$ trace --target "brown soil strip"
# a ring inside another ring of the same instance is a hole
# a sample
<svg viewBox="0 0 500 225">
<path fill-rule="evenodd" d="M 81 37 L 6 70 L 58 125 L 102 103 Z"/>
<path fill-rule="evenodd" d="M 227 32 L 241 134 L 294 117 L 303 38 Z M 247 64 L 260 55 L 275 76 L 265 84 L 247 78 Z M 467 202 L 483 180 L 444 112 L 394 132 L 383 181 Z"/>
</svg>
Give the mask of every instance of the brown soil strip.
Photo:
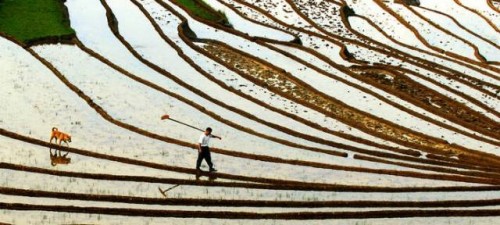
<svg viewBox="0 0 500 225">
<path fill-rule="evenodd" d="M 0 194 L 6 195 L 30 197 L 43 198 L 52 198 L 70 200 L 92 201 L 105 202 L 134 204 L 151 205 L 163 205 L 167 206 L 171 205 L 190 206 L 230 207 L 259 207 L 302 208 L 394 208 L 398 207 L 407 208 L 417 208 L 438 207 L 442 208 L 457 207 L 473 207 L 496 206 L 500 205 L 500 199 L 480 200 L 458 200 L 436 201 L 283 201 L 261 200 L 237 200 L 215 199 L 172 198 L 153 198 L 115 195 L 100 195 L 62 192 L 54 192 L 31 190 L 10 188 L 0 187 Z"/>
<path fill-rule="evenodd" d="M 427 47 L 441 53 L 449 56 L 453 58 L 462 60 L 463 61 L 467 61 L 471 60 L 466 57 L 453 53 L 432 45 L 423 37 L 417 29 L 410 24 L 401 16 L 394 11 L 380 0 L 373 1 L 382 8 L 386 12 L 391 15 L 403 25 L 410 30 L 411 30 L 414 35 Z M 419 17 L 439 30 L 443 31 L 445 33 L 462 41 L 474 49 L 474 54 L 477 60 L 483 63 L 486 63 L 486 59 L 479 53 L 479 49 L 474 45 L 468 41 L 462 38 L 455 35 L 436 24 L 431 21 L 425 19 L 425 18 Z M 411 8 L 407 6 L 406 9 Z M 417 17 L 419 15 L 415 14 Z M 402 4 L 403 6 L 406 4 Z"/>
<path fill-rule="evenodd" d="M 500 29 L 489 19 L 480 12 L 477 10 L 469 7 L 462 4 L 460 0 L 454 0 L 454 2 L 458 5 L 475 14 L 482 18 L 484 21 L 488 23 L 488 25 L 492 27 L 496 32 L 500 32 Z"/>
<path fill-rule="evenodd" d="M 469 41 L 464 38 L 459 36 L 444 28 L 430 20 L 426 17 L 419 13 L 411 7 L 407 5 L 403 5 L 413 13 L 413 14 L 422 19 L 433 26 L 449 35 L 450 35 L 460 40 L 473 47 L 476 58 L 483 59 L 482 61 L 485 61 L 486 63 L 490 63 L 481 53 L 478 46 Z M 493 74 L 483 73 L 487 76 L 498 80 L 498 76 L 492 75 Z M 487 39 L 480 37 L 484 40 L 486 40 Z M 491 41 L 487 42 L 490 43 L 494 43 Z M 498 46 L 494 44 L 493 46 Z"/>
<path fill-rule="evenodd" d="M 403 5 L 408 9 L 409 9 L 412 13 L 425 21 L 433 26 L 449 35 L 450 35 L 460 40 L 473 47 L 475 52 L 476 57 L 482 59 L 487 63 L 491 63 L 480 53 L 479 47 L 474 44 L 471 42 L 455 34 L 435 23 L 419 13 L 411 7 L 406 5 Z M 493 74 L 484 73 L 484 75 L 498 80 L 498 76 L 492 75 Z M 490 40 L 489 43 L 493 43 Z M 495 47 L 498 45 L 494 45 Z"/>
<path fill-rule="evenodd" d="M 285 183 L 282 185 L 276 185 L 256 183 L 232 182 L 224 182 L 205 180 L 198 180 L 167 178 L 162 178 L 147 176 L 116 175 L 110 174 L 94 173 L 70 172 L 58 170 L 54 170 L 13 164 L 9 163 L 0 163 L 0 169 L 26 172 L 62 177 L 110 181 L 134 182 L 164 184 L 174 184 L 188 186 L 199 186 L 218 187 L 241 188 L 275 190 L 311 190 L 308 186 L 302 185 L 288 185 Z M 316 190 L 328 191 L 328 185 L 324 186 L 320 186 Z M 200 173 L 199 176 L 211 176 L 207 173 Z M 217 173 L 212 175 L 216 177 Z"/>
<path fill-rule="evenodd" d="M 437 174 L 418 172 L 404 171 L 381 169 L 375 169 L 345 166 L 316 163 L 306 162 L 298 160 L 286 160 L 278 158 L 267 156 L 260 156 L 260 155 L 256 157 L 248 156 L 248 158 L 263 161 L 295 165 L 305 166 L 323 169 L 327 169 L 353 172 L 370 173 L 382 175 L 390 175 L 397 176 L 418 178 L 425 179 L 446 180 L 450 181 L 467 182 L 487 184 L 495 185 L 500 184 L 500 179 L 498 175 L 490 174 L 488 175 L 484 174 L 481 177 L 477 176 L 472 177 L 466 176 L 461 176 L 442 174 Z M 461 171 L 456 171 L 452 173 L 464 175 Z M 478 175 L 483 174 L 481 173 L 470 172 L 473 174 Z M 431 170 L 431 168 L 427 167 L 419 167 L 424 168 Z M 383 160 L 378 161 L 381 162 L 387 162 L 389 161 Z M 390 163 L 395 165 L 398 163 Z M 407 164 L 399 164 L 402 165 L 409 165 Z M 448 172 L 452 172 L 449 169 Z"/>
<path fill-rule="evenodd" d="M 466 176 L 481 177 L 489 177 L 491 178 L 500 179 L 500 174 L 496 173 L 489 173 L 470 171 L 460 171 L 455 169 L 438 167 L 434 166 L 426 166 L 407 163 L 401 162 L 395 162 L 383 159 L 368 156 L 360 155 L 354 155 L 354 159 L 356 159 L 368 161 L 395 165 L 410 168 L 433 171 L 438 172 L 454 174 L 458 174 Z"/>
<path fill-rule="evenodd" d="M 63 177 L 111 181 L 138 182 L 165 184 L 172 184 L 188 186 L 220 187 L 273 190 L 306 191 L 335 192 L 366 192 L 389 193 L 402 193 L 425 192 L 469 192 L 492 191 L 500 191 L 500 185 L 494 186 L 456 186 L 434 187 L 385 187 L 329 184 L 291 182 L 288 180 L 279 180 L 273 184 L 263 183 L 223 182 L 208 180 L 197 180 L 153 177 L 147 176 L 140 176 L 120 175 L 63 171 L 39 168 L 13 164 L 9 163 L 0 163 L 0 169 L 19 171 L 33 173 Z M 206 176 L 216 178 L 223 178 L 218 173 L 214 174 L 204 173 L 197 173 L 196 176 Z M 71 152 L 74 149 L 53 145 L 63 151 L 67 151 Z M 78 154 L 81 150 L 72 153 Z"/>
<path fill-rule="evenodd" d="M 485 38 L 475 32 L 464 26 L 458 21 L 453 17 L 445 13 L 428 8 L 420 6 L 419 7 L 419 8 L 438 14 L 446 17 L 450 19 L 458 26 L 462 29 L 473 35 L 478 38 L 490 44 L 498 49 L 500 49 L 500 46 L 497 44 L 488 39 Z M 421 16 L 426 18 L 425 16 L 413 9 L 412 9 L 416 14 L 420 14 Z M 498 75 L 496 77 L 498 80 Z"/>
<path fill-rule="evenodd" d="M 9 163 L 0 163 L 0 169 L 27 172 L 62 177 L 66 177 L 97 180 L 131 182 L 137 182 L 163 184 L 172 184 L 188 186 L 216 187 L 235 188 L 257 189 L 270 190 L 281 190 L 335 192 L 409 192 L 420 191 L 424 192 L 441 191 L 436 188 L 403 188 L 381 187 L 358 186 L 340 185 L 313 183 L 315 184 L 290 182 L 286 180 L 282 180 L 273 184 L 254 183 L 234 182 L 222 182 L 210 180 L 198 180 L 167 178 L 162 178 L 147 176 L 115 175 L 111 174 L 72 172 L 39 168 L 13 164 Z M 455 189 L 451 189 L 451 191 L 481 191 L 500 190 L 500 186 L 490 186 L 486 187 L 480 187 L 476 190 L 475 187 L 458 187 Z M 216 174 L 202 173 L 195 174 L 200 177 L 204 176 L 216 178 L 220 178 L 219 173 Z"/>
<path fill-rule="evenodd" d="M 286 33 L 290 35 L 295 37 L 295 39 L 289 42 L 294 43 L 299 43 L 301 42 L 299 37 L 295 34 L 289 31 L 282 29 L 278 27 L 274 27 L 268 24 L 258 21 L 252 19 L 248 17 L 243 13 L 236 9 L 231 5 L 227 3 L 222 0 L 216 0 L 220 3 L 224 5 L 230 9 L 235 13 L 241 17 L 253 23 L 272 29 L 277 30 L 281 32 Z M 257 37 L 260 39 L 262 39 L 262 37 Z M 270 39 L 265 39 L 268 40 L 272 40 Z"/>
<path fill-rule="evenodd" d="M 489 209 L 477 210 L 400 210 L 378 211 L 350 212 L 301 212 L 279 213 L 263 213 L 243 212 L 221 211 L 195 211 L 173 210 L 163 210 L 141 209 L 119 208 L 86 207 L 70 206 L 42 205 L 11 203 L 0 203 L 0 208 L 5 210 L 28 211 L 42 211 L 91 214 L 112 215 L 151 217 L 178 218 L 206 218 L 229 219 L 242 219 L 265 220 L 273 219 L 276 220 L 301 220 L 324 219 L 346 219 L 391 218 L 435 217 L 485 217 L 500 216 L 500 210 Z"/>
</svg>

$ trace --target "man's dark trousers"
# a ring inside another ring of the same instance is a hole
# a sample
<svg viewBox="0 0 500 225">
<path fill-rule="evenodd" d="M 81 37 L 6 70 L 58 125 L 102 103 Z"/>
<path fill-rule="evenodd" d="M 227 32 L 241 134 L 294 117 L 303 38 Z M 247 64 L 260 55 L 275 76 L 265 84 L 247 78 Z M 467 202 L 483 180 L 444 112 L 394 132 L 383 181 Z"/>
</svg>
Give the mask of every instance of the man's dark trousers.
<svg viewBox="0 0 500 225">
<path fill-rule="evenodd" d="M 210 151 L 208 146 L 202 146 L 201 148 L 201 152 L 199 152 L 196 167 L 196 169 L 200 169 L 201 163 L 203 159 L 205 159 L 211 171 L 213 168 L 213 164 L 212 164 Z"/>
</svg>

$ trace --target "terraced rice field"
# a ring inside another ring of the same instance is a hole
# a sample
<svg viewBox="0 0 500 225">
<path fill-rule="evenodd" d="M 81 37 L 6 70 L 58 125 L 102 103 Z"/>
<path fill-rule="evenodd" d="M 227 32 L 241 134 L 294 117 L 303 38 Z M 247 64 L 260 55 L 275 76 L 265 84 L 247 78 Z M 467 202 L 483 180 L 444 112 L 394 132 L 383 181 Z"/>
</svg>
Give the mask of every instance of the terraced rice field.
<svg viewBox="0 0 500 225">
<path fill-rule="evenodd" d="M 39 41 L 31 45 L 22 44 L 2 33 L 0 39 L 0 224 L 354 224 L 497 224 L 500 219 L 500 68 L 499 2 L 495 0 L 384 1 L 378 0 L 208 0 L 198 5 L 211 6 L 210 13 L 228 18 L 211 20 L 199 10 L 192 11 L 180 1 L 153 0 L 66 0 L 65 4 L 76 38 L 59 43 L 55 40 Z M 196 142 L 201 132 L 170 120 L 159 120 L 164 114 L 195 127 L 210 127 L 223 139 L 213 141 L 212 154 L 218 173 L 200 173 L 195 170 Z M 72 135 L 70 147 L 48 143 L 52 126 Z M 59 149 L 63 155 L 52 154 Z"/>
</svg>

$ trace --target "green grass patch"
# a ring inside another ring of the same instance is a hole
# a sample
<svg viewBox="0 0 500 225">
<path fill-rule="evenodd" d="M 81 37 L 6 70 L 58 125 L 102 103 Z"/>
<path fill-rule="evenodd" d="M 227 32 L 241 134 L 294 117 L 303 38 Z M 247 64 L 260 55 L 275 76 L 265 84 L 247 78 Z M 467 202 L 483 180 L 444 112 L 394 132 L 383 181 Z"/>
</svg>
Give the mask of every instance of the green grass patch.
<svg viewBox="0 0 500 225">
<path fill-rule="evenodd" d="M 74 35 L 75 31 L 70 26 L 69 19 L 62 0 L 0 0 L 0 31 L 11 36 L 24 43 L 28 43 L 32 41 L 50 37 L 60 37 Z"/>
<path fill-rule="evenodd" d="M 194 16 L 207 20 L 221 24 L 225 26 L 230 26 L 229 22 L 224 13 L 221 12 L 214 9 L 209 5 L 205 2 L 201 0 L 174 0 L 174 1 L 183 6 L 193 14 Z"/>
</svg>

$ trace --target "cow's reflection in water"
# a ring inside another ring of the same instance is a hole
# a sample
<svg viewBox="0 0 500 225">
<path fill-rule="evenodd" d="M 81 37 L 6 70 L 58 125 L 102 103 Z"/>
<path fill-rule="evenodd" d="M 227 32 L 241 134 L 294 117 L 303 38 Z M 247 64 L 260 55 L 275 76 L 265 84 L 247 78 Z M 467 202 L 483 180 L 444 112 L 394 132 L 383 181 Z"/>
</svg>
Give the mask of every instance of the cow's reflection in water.
<svg viewBox="0 0 500 225">
<path fill-rule="evenodd" d="M 50 149 L 49 151 L 51 163 L 52 166 L 60 165 L 58 164 L 66 165 L 71 163 L 71 158 L 69 158 L 67 157 L 69 153 L 69 152 L 64 153 L 62 156 L 61 151 L 55 150 L 53 154 L 52 153 L 52 149 Z"/>
</svg>

